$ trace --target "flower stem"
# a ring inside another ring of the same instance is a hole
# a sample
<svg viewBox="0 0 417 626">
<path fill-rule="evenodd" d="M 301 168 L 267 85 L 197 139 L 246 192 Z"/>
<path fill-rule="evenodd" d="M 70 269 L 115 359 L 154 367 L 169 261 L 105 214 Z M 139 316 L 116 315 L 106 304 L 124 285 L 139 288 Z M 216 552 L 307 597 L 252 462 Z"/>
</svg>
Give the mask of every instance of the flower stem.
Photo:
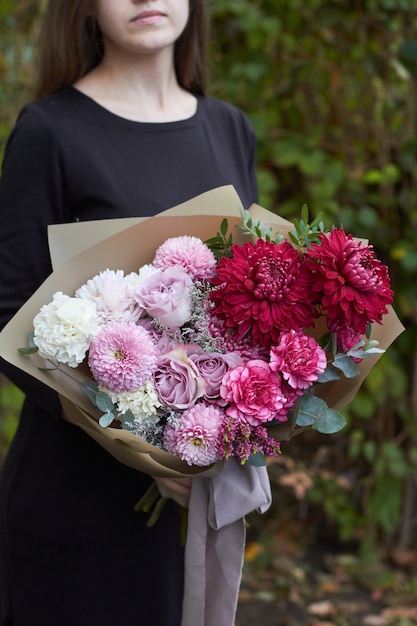
<svg viewBox="0 0 417 626">
<path fill-rule="evenodd" d="M 168 498 L 162 497 L 157 501 L 157 502 L 155 507 L 147 523 L 147 527 L 152 527 L 157 521 L 166 503 L 167 499 Z"/>
<path fill-rule="evenodd" d="M 148 512 L 153 504 L 158 498 L 159 492 L 156 481 L 153 481 L 149 488 L 136 504 L 133 509 L 137 512 L 141 511 Z"/>
</svg>

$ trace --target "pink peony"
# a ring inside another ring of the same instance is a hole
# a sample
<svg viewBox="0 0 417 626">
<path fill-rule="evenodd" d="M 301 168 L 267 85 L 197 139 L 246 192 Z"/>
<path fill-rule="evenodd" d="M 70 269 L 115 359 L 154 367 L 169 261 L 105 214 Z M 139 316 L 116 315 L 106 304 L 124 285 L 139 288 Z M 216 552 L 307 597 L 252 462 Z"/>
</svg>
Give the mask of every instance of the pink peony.
<svg viewBox="0 0 417 626">
<path fill-rule="evenodd" d="M 149 335 L 145 329 L 130 322 L 112 322 L 102 328 L 90 345 L 88 363 L 94 378 L 100 385 L 116 392 L 129 391 L 141 387 L 152 375 L 156 368 L 157 356 L 155 347 Z"/>
<path fill-rule="evenodd" d="M 315 339 L 307 335 L 301 330 L 297 331 L 291 330 L 281 334 L 278 344 L 272 347 L 270 353 L 270 364 L 272 371 L 280 373 L 290 386 L 296 389 L 306 389 L 312 385 L 317 379 L 319 374 L 325 371 L 327 364 L 326 352 L 321 348 Z"/>
<path fill-rule="evenodd" d="M 169 424 L 165 427 L 163 443 L 166 450 L 184 460 L 190 465 L 207 466 L 218 460 L 218 449 L 220 442 L 220 430 L 222 425 L 223 415 L 222 411 L 215 406 L 199 403 L 187 410 L 182 414 L 177 428 Z"/>
<path fill-rule="evenodd" d="M 226 410 L 226 415 L 240 419 L 256 426 L 262 423 L 272 420 L 283 406 L 285 401 L 281 391 L 280 378 L 271 369 L 268 363 L 261 360 L 256 359 L 250 361 L 227 372 L 223 379 L 220 390 L 221 395 L 230 405 Z"/>
<path fill-rule="evenodd" d="M 158 359 L 158 364 L 154 375 L 155 385 L 161 403 L 165 406 L 176 409 L 187 409 L 206 393 L 207 386 L 204 380 L 201 376 L 197 367 L 188 356 L 184 345 L 178 345 L 174 350 L 162 355 Z"/>
<path fill-rule="evenodd" d="M 170 327 L 180 327 L 186 323 L 191 318 L 191 303 L 190 288 L 192 284 L 192 280 L 185 270 L 176 266 L 172 266 L 154 273 L 149 276 L 138 286 L 135 296 L 137 303 L 152 317 L 165 326 Z"/>
<path fill-rule="evenodd" d="M 167 239 L 157 250 L 152 264 L 156 267 L 164 269 L 168 267 L 177 265 L 183 267 L 192 279 L 202 280 L 208 279 L 213 275 L 216 263 L 215 257 L 207 245 L 203 243 L 201 239 L 189 236 L 180 236 Z"/>
<path fill-rule="evenodd" d="M 346 235 L 343 229 L 334 229 L 328 236 L 324 234 L 319 235 L 320 244 L 313 244 L 306 252 L 313 275 L 313 290 L 321 295 L 323 308 L 326 313 L 330 325 L 337 325 L 349 328 L 360 334 L 365 334 L 368 323 L 375 322 L 381 323 L 382 318 L 387 312 L 387 305 L 391 304 L 393 299 L 393 292 L 390 288 L 390 283 L 387 266 L 383 265 L 375 258 L 370 245 L 365 246 L 360 242 L 356 242 L 351 235 Z"/>
<path fill-rule="evenodd" d="M 251 332 L 253 343 L 268 347 L 276 343 L 282 330 L 305 328 L 314 326 L 314 320 L 318 315 L 315 305 L 317 297 L 311 290 L 310 273 L 304 258 L 287 242 L 276 244 L 259 239 L 256 244 L 247 243 L 242 246 L 232 245 L 232 257 L 222 257 L 219 262 L 217 274 L 212 282 L 219 287 L 211 293 L 211 298 L 214 303 L 213 314 L 223 319 L 226 328 L 235 328 L 239 336 Z"/>
</svg>

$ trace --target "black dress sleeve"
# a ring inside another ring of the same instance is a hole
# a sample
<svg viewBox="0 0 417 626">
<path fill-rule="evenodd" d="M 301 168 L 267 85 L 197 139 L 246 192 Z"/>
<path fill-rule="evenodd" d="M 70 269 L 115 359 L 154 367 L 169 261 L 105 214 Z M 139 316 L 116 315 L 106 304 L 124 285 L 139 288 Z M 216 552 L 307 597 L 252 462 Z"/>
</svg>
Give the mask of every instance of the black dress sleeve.
<svg viewBox="0 0 417 626">
<path fill-rule="evenodd" d="M 51 267 L 47 239 L 47 225 L 61 221 L 65 212 L 65 182 L 61 171 L 59 146 L 42 111 L 30 105 L 23 110 L 7 143 L 0 182 L 0 330 L 4 326 L 51 272 Z M 0 367 L 4 374 L 38 405 L 51 413 L 59 407 L 55 393 L 42 384 L 1 359 Z M 27 338 L 22 337 L 22 346 Z"/>
</svg>

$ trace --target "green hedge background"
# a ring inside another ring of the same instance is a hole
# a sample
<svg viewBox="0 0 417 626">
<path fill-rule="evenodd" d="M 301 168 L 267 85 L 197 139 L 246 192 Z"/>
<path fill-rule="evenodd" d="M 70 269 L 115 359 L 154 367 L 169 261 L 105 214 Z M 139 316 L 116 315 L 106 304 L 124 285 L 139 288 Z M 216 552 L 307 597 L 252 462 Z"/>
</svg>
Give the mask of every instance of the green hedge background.
<svg viewBox="0 0 417 626">
<path fill-rule="evenodd" d="M 339 542 L 355 543 L 363 555 L 376 554 L 387 560 L 400 550 L 411 550 L 417 541 L 417 242 L 417 0 L 211 0 L 213 27 L 212 93 L 242 107 L 253 123 L 258 139 L 258 171 L 261 204 L 289 219 L 298 217 L 305 202 L 313 215 L 323 210 L 327 224 L 342 225 L 346 230 L 371 240 L 379 257 L 390 266 L 396 311 L 407 329 L 373 369 L 354 402 L 344 411 L 349 424 L 339 436 L 326 437 L 312 432 L 284 445 L 282 459 L 271 464 L 271 476 L 280 494 L 279 510 L 272 511 L 275 522 L 309 511 L 309 540 L 320 538 L 324 532 Z M 30 98 L 30 83 L 34 61 L 33 54 L 43 2 L 33 0 L 0 0 L 0 153 L 21 106 Z M 22 396 L 5 380 L 0 388 L 0 422 L 1 453 L 4 457 L 16 425 L 16 414 Z"/>
</svg>

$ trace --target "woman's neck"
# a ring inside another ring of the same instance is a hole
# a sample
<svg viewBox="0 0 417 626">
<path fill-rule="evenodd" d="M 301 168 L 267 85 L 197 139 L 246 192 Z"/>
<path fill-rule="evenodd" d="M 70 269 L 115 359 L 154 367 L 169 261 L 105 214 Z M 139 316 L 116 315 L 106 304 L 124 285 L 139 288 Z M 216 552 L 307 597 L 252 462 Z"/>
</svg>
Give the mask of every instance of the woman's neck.
<svg viewBox="0 0 417 626">
<path fill-rule="evenodd" d="M 178 84 L 173 63 L 167 63 L 164 59 L 156 58 L 135 59 L 134 63 L 127 60 L 105 58 L 102 63 L 91 72 L 75 83 L 74 87 L 112 112 L 120 116 L 134 121 L 151 122 L 165 122 L 176 121 L 189 118 L 195 113 L 197 106 L 196 98 Z"/>
</svg>

